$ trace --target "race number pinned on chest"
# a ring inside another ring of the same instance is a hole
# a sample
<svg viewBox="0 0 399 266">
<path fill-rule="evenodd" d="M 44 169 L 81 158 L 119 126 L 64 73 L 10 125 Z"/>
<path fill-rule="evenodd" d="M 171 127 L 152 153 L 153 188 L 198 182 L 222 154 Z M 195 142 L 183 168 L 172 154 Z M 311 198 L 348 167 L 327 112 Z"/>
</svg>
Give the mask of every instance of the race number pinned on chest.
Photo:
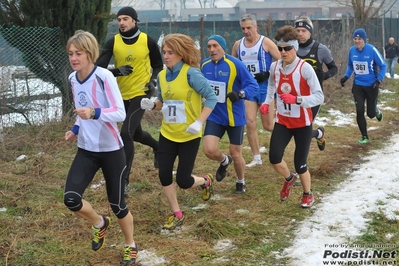
<svg viewBox="0 0 399 266">
<path fill-rule="evenodd" d="M 217 97 L 217 102 L 220 103 L 225 103 L 226 99 L 226 85 L 224 82 L 214 81 L 209 80 L 209 83 L 212 88 L 214 91 Z"/>
<path fill-rule="evenodd" d="M 186 119 L 185 104 L 183 101 L 171 100 L 165 100 L 163 104 L 162 111 L 164 120 L 166 123 L 177 124 L 181 124 L 186 123 L 187 117 Z"/>
<path fill-rule="evenodd" d="M 353 61 L 353 65 L 354 71 L 356 74 L 363 75 L 369 74 L 368 62 L 366 61 Z"/>
<path fill-rule="evenodd" d="M 259 62 L 258 60 L 253 60 L 255 61 L 243 61 L 243 62 L 246 66 L 246 67 L 248 70 L 249 71 L 253 74 L 255 74 L 260 73 L 260 69 Z"/>
</svg>

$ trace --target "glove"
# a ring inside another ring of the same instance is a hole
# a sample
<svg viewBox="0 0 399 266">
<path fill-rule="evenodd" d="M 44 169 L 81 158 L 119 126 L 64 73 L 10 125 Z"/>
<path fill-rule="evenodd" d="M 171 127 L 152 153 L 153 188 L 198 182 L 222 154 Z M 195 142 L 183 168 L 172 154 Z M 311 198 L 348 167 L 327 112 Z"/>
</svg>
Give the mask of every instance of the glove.
<svg viewBox="0 0 399 266">
<path fill-rule="evenodd" d="M 147 98 L 143 98 L 140 103 L 140 105 L 141 109 L 148 110 L 152 110 L 154 109 L 156 105 L 154 104 L 156 103 L 151 100 L 152 99 Z"/>
<path fill-rule="evenodd" d="M 343 86 L 344 88 L 344 84 L 348 79 L 348 77 L 344 76 L 345 77 L 341 78 L 340 83 L 342 88 Z"/>
<path fill-rule="evenodd" d="M 267 104 L 263 103 L 260 107 L 259 110 L 261 113 L 265 115 L 269 113 L 269 104 Z"/>
<path fill-rule="evenodd" d="M 259 112 L 261 112 L 261 114 L 267 115 L 269 112 L 269 105 L 266 103 L 262 103 L 262 104 L 259 108 Z"/>
<path fill-rule="evenodd" d="M 201 121 L 197 120 L 196 121 L 187 127 L 186 132 L 194 135 L 198 134 L 200 131 L 203 123 Z"/>
<path fill-rule="evenodd" d="M 373 91 L 374 90 L 378 90 L 380 86 L 381 82 L 380 80 L 376 80 L 374 84 L 372 86 Z"/>
<path fill-rule="evenodd" d="M 155 80 L 152 80 L 146 84 L 145 87 L 146 87 L 149 89 L 145 92 L 147 96 L 149 98 L 153 97 L 156 90 L 155 87 L 156 87 L 156 83 Z"/>
<path fill-rule="evenodd" d="M 118 68 L 119 71 L 118 76 L 125 76 L 130 75 L 133 71 L 133 67 L 130 65 L 125 65 Z"/>
<path fill-rule="evenodd" d="M 297 100 L 296 96 L 293 95 L 288 93 L 284 93 L 286 94 L 281 94 L 280 97 L 282 101 L 286 104 L 296 104 Z"/>
<path fill-rule="evenodd" d="M 259 83 L 261 83 L 268 79 L 270 75 L 270 72 L 269 71 L 265 71 L 267 72 L 258 73 L 254 75 L 255 80 Z"/>
<path fill-rule="evenodd" d="M 243 96 L 243 91 L 238 91 L 240 92 L 234 91 L 232 92 L 231 92 L 227 94 L 227 98 L 229 98 L 232 103 L 234 103 L 241 99 L 242 99 L 246 96 Z"/>
</svg>

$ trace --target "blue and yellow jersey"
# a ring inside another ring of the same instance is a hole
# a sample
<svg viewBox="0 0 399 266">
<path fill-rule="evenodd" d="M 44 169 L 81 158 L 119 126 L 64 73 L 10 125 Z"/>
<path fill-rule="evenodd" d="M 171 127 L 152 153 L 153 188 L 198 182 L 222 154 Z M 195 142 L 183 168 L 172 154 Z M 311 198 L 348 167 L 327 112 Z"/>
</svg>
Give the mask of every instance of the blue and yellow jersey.
<svg viewBox="0 0 399 266">
<path fill-rule="evenodd" d="M 233 91 L 237 91 L 244 90 L 246 97 L 246 99 L 251 98 L 258 93 L 259 87 L 256 81 L 243 63 L 238 59 L 230 55 L 226 55 L 216 62 L 211 60 L 210 58 L 204 59 L 201 63 L 201 70 L 205 77 L 213 88 L 217 97 L 217 104 L 208 119 L 220 125 L 229 126 L 241 126 L 246 125 L 245 105 L 243 99 L 233 103 L 227 98 L 227 94 Z"/>
</svg>

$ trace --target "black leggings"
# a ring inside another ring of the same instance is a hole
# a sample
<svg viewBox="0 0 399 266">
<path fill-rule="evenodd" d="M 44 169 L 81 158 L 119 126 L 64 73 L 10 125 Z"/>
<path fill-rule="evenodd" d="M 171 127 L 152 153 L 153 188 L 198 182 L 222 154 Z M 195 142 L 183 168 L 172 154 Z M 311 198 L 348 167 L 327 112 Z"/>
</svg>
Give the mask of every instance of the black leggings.
<svg viewBox="0 0 399 266">
<path fill-rule="evenodd" d="M 271 164 L 278 164 L 282 162 L 283 157 L 285 149 L 288 144 L 293 136 L 294 137 L 295 145 L 294 159 L 295 171 L 299 174 L 304 174 L 307 170 L 307 160 L 309 152 L 311 140 L 311 135 L 312 127 L 308 126 L 300 128 L 293 129 L 289 129 L 282 125 L 277 123 L 276 122 L 271 136 L 270 143 L 269 160 Z"/>
<path fill-rule="evenodd" d="M 142 118 L 144 114 L 145 110 L 141 109 L 140 105 L 141 99 L 145 98 L 145 96 L 139 96 L 126 101 L 125 99 L 124 104 L 126 112 L 126 118 L 122 125 L 121 132 L 121 137 L 124 143 L 124 148 L 126 156 L 127 170 L 125 173 L 124 179 L 126 184 L 129 184 L 129 177 L 134 157 L 135 150 L 134 147 L 134 141 L 138 142 L 151 147 L 155 153 L 158 149 L 158 142 L 147 132 L 142 130 L 141 123 Z"/>
<path fill-rule="evenodd" d="M 377 110 L 376 104 L 377 106 L 378 94 L 379 90 L 368 86 L 362 86 L 353 84 L 352 91 L 355 103 L 356 109 L 356 118 L 358 126 L 362 136 L 368 136 L 367 129 L 367 123 L 364 115 L 365 111 L 365 101 L 367 105 L 367 116 L 370 118 L 375 118 Z"/>
<path fill-rule="evenodd" d="M 128 213 L 129 211 L 124 200 L 123 191 L 124 191 L 123 180 L 123 174 L 126 169 L 125 156 L 123 148 L 119 150 L 110 152 L 92 152 L 79 148 L 70 168 L 66 181 L 64 195 L 64 204 L 72 211 L 79 211 L 82 207 L 82 197 L 84 192 L 93 179 L 97 171 L 101 168 L 106 184 L 106 189 L 109 203 L 114 214 L 120 219 L 124 218 Z"/>
<path fill-rule="evenodd" d="M 159 163 L 159 178 L 162 186 L 170 186 L 173 182 L 173 173 L 172 175 L 175 160 L 179 156 L 178 166 L 177 164 L 176 182 L 178 186 L 184 189 L 187 189 L 193 186 L 194 182 L 194 178 L 192 177 L 192 173 L 194 166 L 200 143 L 201 138 L 197 138 L 187 142 L 178 143 L 165 138 L 161 133 L 159 139 L 158 159 Z"/>
</svg>

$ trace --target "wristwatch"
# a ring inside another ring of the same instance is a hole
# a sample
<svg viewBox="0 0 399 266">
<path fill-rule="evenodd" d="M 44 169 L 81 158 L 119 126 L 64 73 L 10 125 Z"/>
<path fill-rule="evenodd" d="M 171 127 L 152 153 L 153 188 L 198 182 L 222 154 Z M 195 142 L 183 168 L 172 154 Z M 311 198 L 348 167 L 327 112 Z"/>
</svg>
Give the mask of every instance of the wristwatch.
<svg viewBox="0 0 399 266">
<path fill-rule="evenodd" d="M 246 94 L 245 96 L 245 91 L 241 90 L 239 92 L 239 96 L 241 99 L 245 98 Z"/>
<path fill-rule="evenodd" d="M 301 104 L 303 99 L 301 98 L 303 97 L 297 96 L 296 99 L 296 104 L 299 105 Z"/>
<path fill-rule="evenodd" d="M 95 109 L 94 108 L 90 108 L 90 119 L 94 119 L 95 115 Z"/>
</svg>

